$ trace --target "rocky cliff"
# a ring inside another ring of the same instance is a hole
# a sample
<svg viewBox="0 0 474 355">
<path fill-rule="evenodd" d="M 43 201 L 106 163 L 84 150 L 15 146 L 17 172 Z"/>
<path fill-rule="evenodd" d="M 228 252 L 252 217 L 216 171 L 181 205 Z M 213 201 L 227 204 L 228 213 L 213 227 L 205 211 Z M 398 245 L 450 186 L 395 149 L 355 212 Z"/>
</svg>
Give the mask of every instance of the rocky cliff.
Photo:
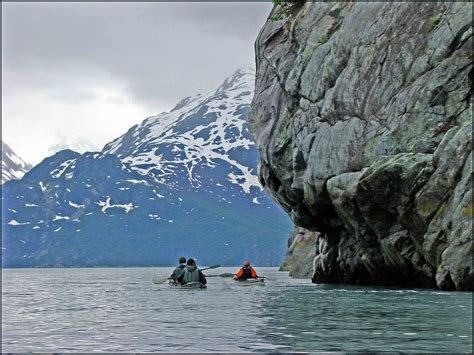
<svg viewBox="0 0 474 355">
<path fill-rule="evenodd" d="M 300 227 L 295 227 L 291 233 L 288 242 L 288 251 L 284 262 L 279 271 L 289 271 L 289 275 L 296 278 L 307 278 L 312 276 L 313 272 L 313 261 L 316 255 L 316 243 L 319 239 L 320 234 L 317 232 L 312 232 Z"/>
<path fill-rule="evenodd" d="M 472 290 L 474 281 L 472 266 L 472 86 L 474 78 L 472 67 L 472 4 L 466 3 L 307 3 L 275 8 L 258 36 L 255 47 L 257 64 L 256 89 L 249 116 L 250 129 L 260 152 L 260 182 L 298 226 L 322 233 L 317 238 L 313 275 L 313 282 L 328 282 L 433 287 L 437 286 L 443 289 Z"/>
</svg>

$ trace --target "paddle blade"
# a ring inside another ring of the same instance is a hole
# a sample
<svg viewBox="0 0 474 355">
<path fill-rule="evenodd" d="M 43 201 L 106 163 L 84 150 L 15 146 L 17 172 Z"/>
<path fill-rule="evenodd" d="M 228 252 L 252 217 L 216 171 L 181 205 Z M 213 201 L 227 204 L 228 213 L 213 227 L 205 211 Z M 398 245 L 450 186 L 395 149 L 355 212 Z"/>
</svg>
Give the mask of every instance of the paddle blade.
<svg viewBox="0 0 474 355">
<path fill-rule="evenodd" d="M 168 278 L 166 277 L 160 276 L 156 276 L 154 277 L 153 278 L 153 282 L 156 284 L 162 284 L 168 280 Z"/>
<path fill-rule="evenodd" d="M 257 279 L 263 279 L 271 281 L 276 281 L 276 278 L 262 276 L 258 276 Z"/>
</svg>

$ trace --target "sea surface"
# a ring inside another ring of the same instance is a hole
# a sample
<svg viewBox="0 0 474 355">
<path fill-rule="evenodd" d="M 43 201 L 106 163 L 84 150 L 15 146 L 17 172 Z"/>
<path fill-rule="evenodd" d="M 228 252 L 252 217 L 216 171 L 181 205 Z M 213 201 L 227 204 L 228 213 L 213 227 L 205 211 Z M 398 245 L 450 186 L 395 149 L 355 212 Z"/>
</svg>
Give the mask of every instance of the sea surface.
<svg viewBox="0 0 474 355">
<path fill-rule="evenodd" d="M 286 272 L 278 272 L 276 268 L 256 268 L 258 273 L 274 279 L 267 281 L 264 287 L 241 287 L 233 285 L 231 280 L 218 277 L 209 278 L 208 290 L 182 291 L 171 289 L 165 284 L 157 285 L 151 281 L 154 276 L 171 274 L 171 268 L 99 268 L 95 269 L 2 269 L 2 352 L 182 352 L 187 351 L 216 352 L 289 352 L 312 351 L 370 351 L 451 352 L 472 352 L 472 292 L 444 292 L 436 290 L 315 285 L 306 280 L 291 279 Z M 205 272 L 211 274 L 237 271 L 237 268 L 223 268 Z"/>
</svg>

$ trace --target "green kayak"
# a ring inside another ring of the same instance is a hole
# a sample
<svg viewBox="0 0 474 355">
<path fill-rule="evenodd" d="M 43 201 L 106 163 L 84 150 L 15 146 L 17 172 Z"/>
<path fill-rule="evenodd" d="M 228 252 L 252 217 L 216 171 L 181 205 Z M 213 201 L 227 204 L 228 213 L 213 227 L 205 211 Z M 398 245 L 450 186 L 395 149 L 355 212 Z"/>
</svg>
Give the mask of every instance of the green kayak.
<svg viewBox="0 0 474 355">
<path fill-rule="evenodd" d="M 258 278 L 256 279 L 238 280 L 234 280 L 234 284 L 238 286 L 265 286 L 264 279 L 260 279 Z"/>
<path fill-rule="evenodd" d="M 207 289 L 207 286 L 199 282 L 193 282 L 186 284 L 182 285 L 178 284 L 171 284 L 170 287 L 171 289 L 180 290 L 202 290 Z"/>
</svg>

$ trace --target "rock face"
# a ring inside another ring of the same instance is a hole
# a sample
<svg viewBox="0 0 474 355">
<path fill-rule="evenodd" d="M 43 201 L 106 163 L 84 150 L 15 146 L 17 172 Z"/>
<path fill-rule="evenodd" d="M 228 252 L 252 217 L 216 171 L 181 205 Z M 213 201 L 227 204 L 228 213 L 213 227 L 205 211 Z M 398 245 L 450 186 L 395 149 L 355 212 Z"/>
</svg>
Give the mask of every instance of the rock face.
<svg viewBox="0 0 474 355">
<path fill-rule="evenodd" d="M 307 2 L 276 21 L 270 19 L 281 10 L 276 6 L 256 41 L 257 76 L 256 91 L 249 115 L 250 130 L 261 153 L 259 175 L 261 183 L 298 226 L 321 233 L 317 242 L 313 281 L 432 287 L 438 286 L 443 289 L 472 290 L 474 281 L 472 266 L 472 86 L 474 78 L 473 68 L 471 3 L 316 3 Z"/>
<path fill-rule="evenodd" d="M 296 278 L 307 278 L 312 276 L 313 272 L 313 261 L 316 255 L 316 242 L 319 236 L 319 232 L 312 232 L 300 227 L 295 227 L 291 233 L 288 242 L 288 251 L 284 262 L 279 271 L 289 271 L 289 275 Z"/>
</svg>

